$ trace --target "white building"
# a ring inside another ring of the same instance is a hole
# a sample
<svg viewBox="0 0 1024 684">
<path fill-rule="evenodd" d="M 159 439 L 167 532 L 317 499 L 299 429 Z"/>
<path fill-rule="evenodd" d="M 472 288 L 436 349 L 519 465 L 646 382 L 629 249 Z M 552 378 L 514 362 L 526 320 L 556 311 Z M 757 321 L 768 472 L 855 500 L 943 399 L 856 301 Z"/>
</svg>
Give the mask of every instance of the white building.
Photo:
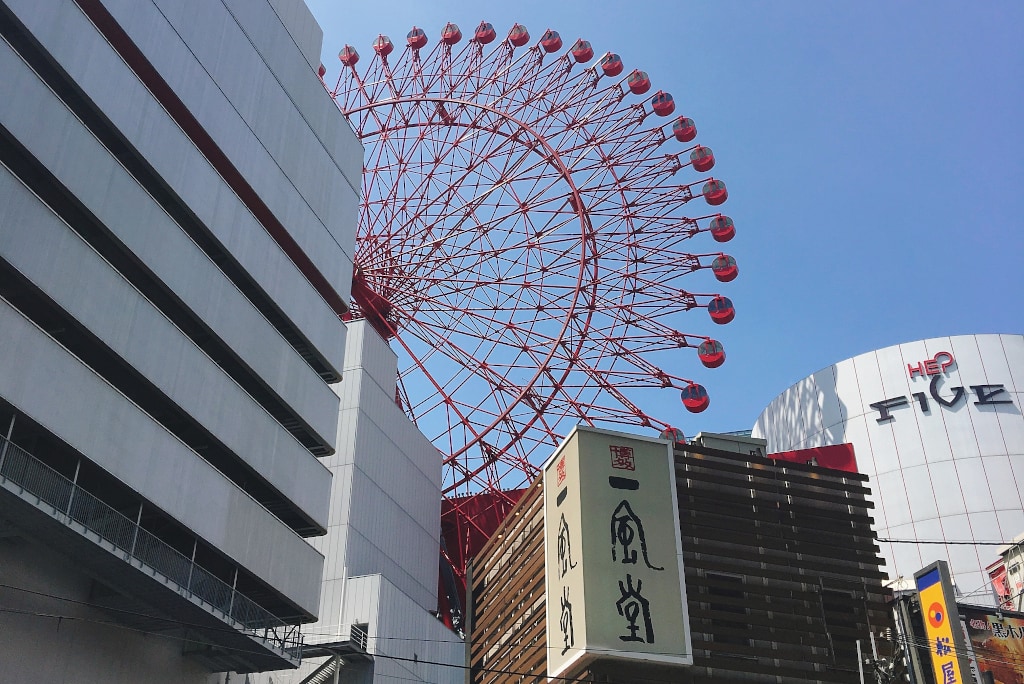
<svg viewBox="0 0 1024 684">
<path fill-rule="evenodd" d="M 1011 543 L 999 549 L 999 560 L 995 562 L 988 568 L 998 595 L 998 602 L 1002 608 L 1019 612 L 1024 612 L 1024 532 L 1013 539 Z"/>
<path fill-rule="evenodd" d="M 985 568 L 998 556 L 999 544 L 1014 539 L 1024 528 L 1024 336 L 988 334 L 936 338 L 889 347 L 847 359 L 805 378 L 774 399 L 756 421 L 752 436 L 767 438 L 769 453 L 848 442 L 853 444 L 859 470 L 871 477 L 876 529 L 880 538 L 894 540 L 880 544 L 891 580 L 912 579 L 914 572 L 937 559 L 948 561 L 962 601 L 992 604 L 993 596 Z"/>
<path fill-rule="evenodd" d="M 442 467 L 438 450 L 412 423 L 395 402 L 397 356 L 368 323 L 360 319 L 349 324 L 343 381 L 334 386 L 341 399 L 337 453 L 323 460 L 334 476 L 327 534 L 313 543 L 326 556 L 318 622 L 304 627 L 306 645 L 303 666 L 297 671 L 257 675 L 252 681 L 263 684 L 338 682 L 361 684 L 398 681 L 461 684 L 465 677 L 465 642 L 437 618 Z"/>
<path fill-rule="evenodd" d="M 298 625 L 317 619 L 324 556 L 307 541 L 327 529 L 331 473 L 319 459 L 335 452 L 339 400 L 329 385 L 342 377 L 346 330 L 341 320 L 350 293 L 362 148 L 318 79 L 321 32 L 302 0 L 0 0 L 0 493 L 0 661 L 5 681 L 205 683 L 215 671 L 273 670 L 297 666 Z"/>
</svg>

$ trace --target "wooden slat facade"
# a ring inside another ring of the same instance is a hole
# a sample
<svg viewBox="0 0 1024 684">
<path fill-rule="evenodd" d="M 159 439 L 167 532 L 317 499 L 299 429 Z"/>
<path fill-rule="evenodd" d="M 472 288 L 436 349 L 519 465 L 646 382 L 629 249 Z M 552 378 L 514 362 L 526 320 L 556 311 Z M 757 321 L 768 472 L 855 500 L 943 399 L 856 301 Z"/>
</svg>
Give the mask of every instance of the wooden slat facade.
<svg viewBox="0 0 1024 684">
<path fill-rule="evenodd" d="M 690 667 L 667 667 L 596 661 L 571 681 L 616 683 L 639 682 L 715 683 L 740 681 L 804 684 L 858 682 L 855 641 L 860 639 L 865 653 L 870 653 L 869 635 L 893 626 L 883 593 L 880 551 L 872 531 L 866 476 L 689 445 L 674 454 L 687 592 L 695 663 Z M 543 527 L 543 491 L 538 479 L 471 565 L 468 681 L 477 684 L 546 681 L 546 658 Z"/>
</svg>

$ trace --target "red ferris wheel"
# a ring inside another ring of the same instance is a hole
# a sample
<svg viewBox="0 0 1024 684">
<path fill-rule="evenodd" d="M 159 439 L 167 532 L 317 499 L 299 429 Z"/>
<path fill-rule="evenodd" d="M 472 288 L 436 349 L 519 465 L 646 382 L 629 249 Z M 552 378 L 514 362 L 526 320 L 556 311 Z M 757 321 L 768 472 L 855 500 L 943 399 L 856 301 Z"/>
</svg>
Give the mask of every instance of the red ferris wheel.
<svg viewBox="0 0 1024 684">
<path fill-rule="evenodd" d="M 671 94 L 656 90 L 643 70 L 626 71 L 618 54 L 598 55 L 585 39 L 567 46 L 553 29 L 535 39 L 518 23 L 502 38 L 484 21 L 466 41 L 456 25 L 448 23 L 432 46 L 425 31 L 414 27 L 400 48 L 381 34 L 365 60 L 349 45 L 338 54 L 344 68 L 331 94 L 366 148 L 353 284 L 353 311 L 392 343 L 401 360 L 396 400 L 444 455 L 444 493 L 449 502 L 480 492 L 498 493 L 526 487 L 563 435 L 576 423 L 641 426 L 660 433 L 672 429 L 676 392 L 690 411 L 701 411 L 709 404 L 705 388 L 680 374 L 693 365 L 683 352 L 691 347 L 705 366 L 716 367 L 725 359 L 721 344 L 705 335 L 682 332 L 689 311 L 703 308 L 714 323 L 727 323 L 735 315 L 731 300 L 718 294 L 692 292 L 685 283 L 713 281 L 694 273 L 707 269 L 720 282 L 737 275 L 736 260 L 714 248 L 734 235 L 733 221 L 714 210 L 728 198 L 724 182 L 704 176 L 716 163 L 710 148 L 695 143 L 694 121 L 678 114 Z M 650 415 L 633 397 L 647 388 L 676 389 L 662 416 Z"/>
</svg>

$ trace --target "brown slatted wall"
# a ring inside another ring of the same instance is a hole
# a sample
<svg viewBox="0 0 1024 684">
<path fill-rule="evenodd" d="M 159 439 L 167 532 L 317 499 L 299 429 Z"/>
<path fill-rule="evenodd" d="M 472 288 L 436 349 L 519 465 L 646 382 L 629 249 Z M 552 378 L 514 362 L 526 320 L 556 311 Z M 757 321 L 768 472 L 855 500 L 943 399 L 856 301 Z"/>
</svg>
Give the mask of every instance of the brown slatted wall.
<svg viewBox="0 0 1024 684">
<path fill-rule="evenodd" d="M 695 683 L 731 681 L 812 683 L 857 682 L 855 639 L 860 639 L 867 654 L 869 626 L 875 634 L 892 625 L 882 592 L 879 551 L 870 528 L 870 503 L 864 499 L 869 490 L 864 476 L 692 446 L 675 454 L 682 539 L 695 664 L 688 669 L 596 662 L 577 677 L 578 681 Z M 542 490 L 537 481 L 473 563 L 471 657 L 473 683 L 546 682 Z"/>
</svg>

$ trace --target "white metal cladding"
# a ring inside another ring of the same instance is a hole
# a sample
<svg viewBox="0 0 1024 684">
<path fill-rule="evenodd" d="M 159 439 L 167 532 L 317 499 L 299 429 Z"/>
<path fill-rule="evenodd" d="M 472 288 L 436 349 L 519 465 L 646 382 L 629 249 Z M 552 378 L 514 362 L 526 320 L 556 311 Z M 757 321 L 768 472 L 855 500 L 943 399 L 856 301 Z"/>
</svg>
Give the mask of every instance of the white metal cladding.
<svg viewBox="0 0 1024 684">
<path fill-rule="evenodd" d="M 370 634 L 375 659 L 374 668 L 376 681 L 387 682 L 401 679 L 442 684 L 456 684 L 465 681 L 465 643 L 449 630 L 435 617 L 422 609 L 411 599 L 385 578 L 379 584 L 380 599 L 376 627 Z"/>
<path fill-rule="evenodd" d="M 0 255 L 63 309 L 148 380 L 291 501 L 323 527 L 326 523 L 331 478 L 326 468 L 211 359 L 5 169 L 0 166 L 0 224 L 5 227 L 0 239 Z"/>
<path fill-rule="evenodd" d="M 309 643 L 349 640 L 353 624 L 368 625 L 367 651 L 375 655 L 371 670 L 347 673 L 345 681 L 371 682 L 397 679 L 455 684 L 464 680 L 465 644 L 436 617 L 439 550 L 441 460 L 437 450 L 415 427 L 393 401 L 398 360 L 388 346 L 363 320 L 350 323 L 344 380 L 333 387 L 341 399 L 338 450 L 323 461 L 333 472 L 332 502 L 327 535 L 311 541 L 326 557 L 318 622 L 303 629 Z M 274 673 L 274 680 L 300 682 L 323 661 L 306 662 L 295 674 Z M 254 681 L 265 684 L 267 678 L 257 675 Z"/>
<path fill-rule="evenodd" d="M 965 544 L 882 543 L 882 549 L 891 579 L 912 577 L 914 572 L 936 559 L 948 560 L 959 592 L 974 602 L 992 602 L 985 566 L 996 560 L 996 546 L 972 543 L 1009 541 L 1024 528 L 1024 335 L 987 334 L 936 338 L 889 347 L 850 358 L 805 378 L 774 399 L 755 422 L 753 436 L 767 438 L 769 453 L 846 442 L 853 443 L 859 469 L 872 478 L 875 524 L 879 537 L 897 540 L 969 542 Z M 928 359 L 937 364 L 930 369 L 910 371 Z M 948 360 L 941 352 L 949 352 L 955 360 L 944 369 L 937 367 Z"/>
<path fill-rule="evenodd" d="M 0 299 L 0 328 L 3 332 L 4 358 L 14 362 L 0 364 L 0 396 L 120 481 L 311 614 L 316 614 L 323 557 L 288 527 L 4 301 Z"/>
<path fill-rule="evenodd" d="M 320 53 L 323 37 L 323 32 L 309 9 L 302 0 L 270 0 L 270 5 L 302 53 L 308 64 L 312 69 L 317 69 L 320 63 Z"/>
<path fill-rule="evenodd" d="M 322 641 L 351 640 L 353 625 L 365 625 L 367 629 L 366 650 L 375 657 L 367 672 L 356 672 L 347 664 L 341 681 L 372 682 L 409 681 L 442 684 L 461 684 L 465 679 L 465 642 L 449 630 L 435 617 L 381 574 L 349 577 L 336 582 L 332 601 L 324 597 L 320 624 L 303 628 L 309 642 Z M 322 658 L 303 662 L 298 671 L 273 673 L 273 681 L 300 683 L 323 662 Z M 256 684 L 269 684 L 268 674 L 251 676 Z"/>
<path fill-rule="evenodd" d="M 349 184 L 356 190 L 361 186 L 363 153 L 359 141 L 351 132 L 337 128 L 338 111 L 336 104 L 329 98 L 325 98 L 325 88 L 317 73 L 320 62 L 321 31 L 304 2 L 286 2 L 304 15 L 303 21 L 308 20 L 310 29 L 316 29 L 316 44 L 312 48 L 309 60 L 305 61 L 307 55 L 300 55 L 282 26 L 271 20 L 275 12 L 281 17 L 281 8 L 243 0 L 222 0 L 241 29 L 259 52 L 265 57 L 264 61 L 276 78 L 279 85 L 296 104 L 301 115 Z M 296 185 L 305 196 L 325 192 L 324 187 Z M 327 226 L 331 231 L 348 230 L 347 225 Z M 347 244 L 342 242 L 342 248 L 350 249 L 354 243 L 350 240 Z M 254 119 L 251 113 L 245 113 L 246 120 Z M 282 156 L 272 149 L 276 157 Z"/>
<path fill-rule="evenodd" d="M 75 5 L 71 3 L 41 6 L 26 0 L 11 0 L 10 6 L 41 43 L 165 181 L 335 369 L 341 369 L 345 339 L 345 326 L 221 177 Z M 345 273 L 343 294 L 348 292 L 351 276 L 351 258 L 330 238 L 318 245 L 320 256 L 332 258 L 339 275 Z M 167 69 L 180 69 L 188 75 L 199 69 L 190 55 L 176 38 L 178 62 Z M 300 211 L 275 211 L 279 219 L 293 231 L 301 224 Z M 260 170 L 273 177 L 277 164 L 263 150 Z M 208 90 L 220 94 L 211 82 L 196 75 L 195 89 L 204 84 Z M 353 136 L 337 111 L 335 127 Z M 229 140 L 218 140 L 226 153 L 237 153 L 238 147 L 232 147 Z M 341 222 L 349 221 L 354 235 L 356 216 L 353 209 L 351 216 L 338 217 Z M 233 125 L 251 133 L 234 112 Z M 267 109 L 264 114 L 271 119 L 282 113 Z M 49 150 L 45 148 L 31 150 L 37 157 Z M 245 138 L 244 132 L 223 135 Z M 58 140 L 50 137 L 51 146 L 58 147 Z M 309 207 L 296 198 L 309 215 Z M 320 225 L 319 233 L 326 236 L 326 230 Z"/>
<path fill-rule="evenodd" d="M 378 336 L 369 336 L 362 329 L 363 323 L 355 321 L 348 325 L 350 333 L 347 339 L 346 354 L 343 368 L 346 372 L 350 370 L 361 372 L 365 377 L 380 387 L 382 391 L 390 386 L 393 390 L 396 383 L 398 368 L 397 357 L 387 344 L 381 344 Z M 339 385 L 334 390 L 339 393 L 345 393 L 345 385 Z"/>
<path fill-rule="evenodd" d="M 333 387 L 341 399 L 337 453 L 322 460 L 335 475 L 327 536 L 313 543 L 326 554 L 326 577 L 340 576 L 343 566 L 349 576 L 381 573 L 426 610 L 436 608 L 439 551 L 441 462 L 438 451 L 411 423 L 394 401 L 396 357 L 387 345 L 364 321 L 354 321 L 350 326 L 345 378 Z M 366 359 L 365 366 L 380 377 L 391 379 L 382 387 L 369 372 L 364 372 L 361 357 Z"/>
<path fill-rule="evenodd" d="M 4 43 L 0 47 L 0 65 L 11 88 L 17 87 L 18 97 L 0 100 L 0 117 L 5 125 L 33 154 L 147 266 L 278 394 L 306 420 L 310 427 L 330 443 L 334 437 L 337 413 L 331 390 L 259 312 L 131 176 Z M 298 285 L 287 299 L 306 297 L 312 312 L 321 307 L 322 315 L 340 332 L 321 342 L 344 345 L 344 327 L 263 230 L 191 145 L 182 139 L 182 144 L 196 159 L 181 159 L 180 177 L 189 166 L 213 194 L 209 199 L 211 217 L 220 216 L 218 225 L 229 225 L 233 208 L 248 226 L 236 231 L 238 242 L 250 241 L 249 252 L 264 250 L 268 278 L 280 272 L 282 284 Z M 123 96 L 122 117 L 132 120 L 131 127 L 153 126 L 155 116 L 182 135 L 132 77 L 114 70 L 103 75 L 104 83 Z M 139 92 L 139 98 L 126 97 L 133 84 Z"/>
<path fill-rule="evenodd" d="M 284 225 L 298 244 L 346 301 L 351 283 L 351 258 L 361 176 L 362 151 L 356 175 L 346 178 L 302 114 L 320 115 L 324 130 L 339 138 L 349 133 L 349 152 L 358 149 L 353 134 L 327 122 L 340 117 L 316 75 L 291 42 L 275 44 L 267 54 L 261 55 L 222 2 L 203 0 L 109 0 L 106 7 L 209 134 Z M 294 98 L 283 89 L 266 61 L 281 67 L 295 59 L 304 69 L 289 87 L 303 99 Z M 352 165 L 353 155 L 339 156 Z M 296 105 L 308 108 L 301 113 Z"/>
</svg>

